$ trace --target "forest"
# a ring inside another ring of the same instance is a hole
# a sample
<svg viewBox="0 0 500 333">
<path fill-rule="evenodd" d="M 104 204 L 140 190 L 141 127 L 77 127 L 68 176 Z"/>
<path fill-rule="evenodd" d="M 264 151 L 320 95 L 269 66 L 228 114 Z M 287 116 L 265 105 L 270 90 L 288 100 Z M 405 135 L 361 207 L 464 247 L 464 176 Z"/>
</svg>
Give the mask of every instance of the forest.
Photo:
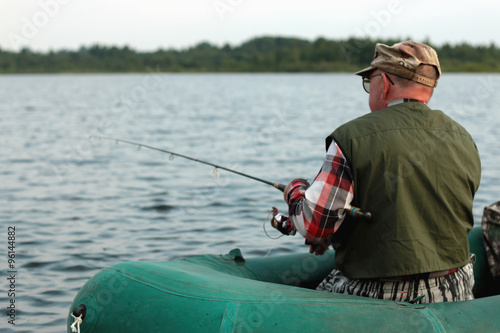
<svg viewBox="0 0 500 333">
<path fill-rule="evenodd" d="M 0 73 L 100 73 L 156 71 L 165 72 L 353 72 L 367 66 L 373 58 L 375 43 L 379 42 L 391 45 L 399 41 L 394 39 L 374 40 L 367 38 L 349 38 L 342 40 L 334 40 L 323 38 L 318 38 L 312 41 L 305 39 L 286 37 L 265 36 L 254 38 L 235 46 L 228 45 L 217 46 L 208 42 L 201 42 L 194 46 L 183 49 L 160 49 L 153 51 L 137 51 L 127 46 L 122 47 L 99 45 L 83 46 L 76 50 L 61 50 L 45 52 L 36 52 L 26 48 L 16 52 L 0 49 Z M 428 41 L 422 41 L 434 47 L 438 54 L 443 72 L 500 72 L 500 49 L 493 42 L 489 45 L 472 45 L 467 43 L 434 45 Z"/>
</svg>

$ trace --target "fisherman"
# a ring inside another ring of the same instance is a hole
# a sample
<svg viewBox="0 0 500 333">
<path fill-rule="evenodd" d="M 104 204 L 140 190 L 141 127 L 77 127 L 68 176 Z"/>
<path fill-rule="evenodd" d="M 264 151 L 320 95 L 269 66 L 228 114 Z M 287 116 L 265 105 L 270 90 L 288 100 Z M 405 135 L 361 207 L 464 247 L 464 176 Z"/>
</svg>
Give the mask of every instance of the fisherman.
<svg viewBox="0 0 500 333">
<path fill-rule="evenodd" d="M 318 290 L 383 299 L 421 303 L 473 300 L 472 288 L 474 283 L 472 263 L 467 235 L 473 224 L 472 208 L 474 195 L 479 186 L 481 169 L 479 155 L 473 139 L 464 128 L 440 111 L 430 109 L 427 105 L 442 73 L 435 50 L 424 44 L 408 41 L 391 45 L 377 44 L 371 66 L 356 73 L 362 77 L 363 88 L 369 95 L 370 113 L 342 125 L 326 138 L 326 155 L 322 168 L 311 185 L 304 179 L 297 179 L 288 184 L 284 192 L 293 228 L 311 244 L 310 251 L 321 256 L 330 245 L 334 246 L 336 268 L 318 285 Z M 346 214 L 351 205 L 373 213 L 370 220 L 356 219 Z"/>
</svg>

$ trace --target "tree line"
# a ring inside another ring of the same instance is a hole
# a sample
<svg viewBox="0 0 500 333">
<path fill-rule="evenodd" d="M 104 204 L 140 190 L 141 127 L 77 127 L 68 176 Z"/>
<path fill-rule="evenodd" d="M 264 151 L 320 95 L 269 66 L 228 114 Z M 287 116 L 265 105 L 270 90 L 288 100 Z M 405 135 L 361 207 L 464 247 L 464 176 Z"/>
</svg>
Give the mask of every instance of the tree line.
<svg viewBox="0 0 500 333">
<path fill-rule="evenodd" d="M 391 45 L 399 41 L 394 39 L 379 40 L 375 41 L 369 38 L 350 38 L 342 40 L 332 40 L 324 38 L 318 38 L 312 41 L 306 39 L 270 36 L 254 38 L 236 46 L 226 44 L 220 47 L 208 42 L 201 42 L 191 47 L 179 50 L 173 49 L 159 49 L 155 51 L 144 52 L 136 51 L 126 46 L 122 47 L 97 45 L 82 47 L 76 51 L 66 50 L 38 52 L 25 48 L 18 52 L 11 52 L 0 49 L 0 73 L 72 73 L 111 72 L 144 72 L 150 70 L 165 72 L 353 72 L 367 66 L 373 58 L 375 43 L 379 42 Z M 428 41 L 423 42 L 431 45 L 437 51 L 443 72 L 500 72 L 500 50 L 495 44 L 475 46 L 467 43 L 434 45 Z"/>
</svg>

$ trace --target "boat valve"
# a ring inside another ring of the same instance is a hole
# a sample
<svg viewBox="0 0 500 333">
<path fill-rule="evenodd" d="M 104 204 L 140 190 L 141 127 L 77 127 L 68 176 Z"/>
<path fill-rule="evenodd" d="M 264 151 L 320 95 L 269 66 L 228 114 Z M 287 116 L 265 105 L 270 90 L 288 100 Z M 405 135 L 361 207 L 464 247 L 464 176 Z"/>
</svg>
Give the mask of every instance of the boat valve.
<svg viewBox="0 0 500 333">
<path fill-rule="evenodd" d="M 75 317 L 79 317 L 80 315 L 82 316 L 81 318 L 82 320 L 85 319 L 86 313 L 86 306 L 83 304 L 81 304 L 75 308 L 72 313 Z"/>
<path fill-rule="evenodd" d="M 70 325 L 71 331 L 74 333 L 80 333 L 80 326 L 83 322 L 84 317 L 85 319 L 86 313 L 86 306 L 83 304 L 81 304 L 75 308 L 71 314 L 71 315 L 74 319 L 74 323 Z"/>
</svg>

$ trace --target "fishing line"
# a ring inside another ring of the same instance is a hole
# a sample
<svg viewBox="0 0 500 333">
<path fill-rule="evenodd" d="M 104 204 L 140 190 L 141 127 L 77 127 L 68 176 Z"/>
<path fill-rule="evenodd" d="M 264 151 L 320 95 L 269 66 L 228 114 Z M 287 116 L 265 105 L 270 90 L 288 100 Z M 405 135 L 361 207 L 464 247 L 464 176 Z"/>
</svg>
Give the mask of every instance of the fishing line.
<svg viewBox="0 0 500 333">
<path fill-rule="evenodd" d="M 284 236 L 284 234 L 282 234 L 277 237 L 273 237 L 269 235 L 267 231 L 265 226 L 267 221 L 269 217 L 273 212 L 274 210 L 274 206 L 273 209 L 271 209 L 269 213 L 265 219 L 263 223 L 263 229 L 267 237 L 273 240 L 276 240 Z"/>
<path fill-rule="evenodd" d="M 218 171 L 220 169 L 248 178 L 270 185 L 279 190 L 283 192 L 286 186 L 278 182 L 273 182 L 260 178 L 256 177 L 228 168 L 205 161 L 195 158 L 181 154 L 173 152 L 168 150 L 155 147 L 140 143 L 127 140 L 115 138 L 102 136 L 90 136 L 90 138 L 96 138 L 100 140 L 104 139 L 113 141 L 117 144 L 121 142 L 128 144 L 137 146 L 138 151 L 143 148 L 146 148 L 170 154 L 169 160 L 173 160 L 175 156 L 181 157 L 189 160 L 211 166 L 215 168 L 212 174 L 212 178 L 217 179 L 221 176 Z"/>
</svg>

